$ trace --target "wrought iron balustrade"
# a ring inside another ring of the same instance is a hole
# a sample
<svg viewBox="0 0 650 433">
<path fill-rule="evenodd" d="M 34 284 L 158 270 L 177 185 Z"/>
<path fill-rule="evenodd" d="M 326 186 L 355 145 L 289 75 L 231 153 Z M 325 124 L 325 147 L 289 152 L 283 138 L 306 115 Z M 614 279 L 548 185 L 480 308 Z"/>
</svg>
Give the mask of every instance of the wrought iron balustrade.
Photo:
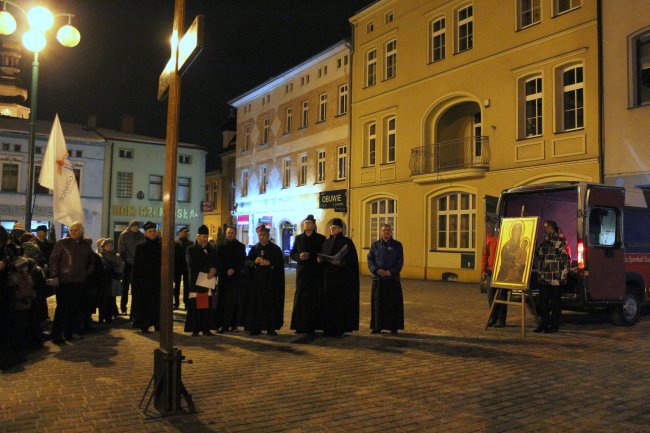
<svg viewBox="0 0 650 433">
<path fill-rule="evenodd" d="M 409 166 L 412 175 L 418 175 L 436 173 L 467 168 L 488 168 L 490 159 L 489 140 L 488 136 L 475 136 L 459 139 L 441 142 L 412 149 Z"/>
</svg>

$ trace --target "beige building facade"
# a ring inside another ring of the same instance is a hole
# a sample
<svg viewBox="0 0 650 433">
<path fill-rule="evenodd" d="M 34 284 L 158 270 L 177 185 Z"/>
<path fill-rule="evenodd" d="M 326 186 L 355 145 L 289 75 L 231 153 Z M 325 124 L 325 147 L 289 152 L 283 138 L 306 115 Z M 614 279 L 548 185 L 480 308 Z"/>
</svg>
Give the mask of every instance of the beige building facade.
<svg viewBox="0 0 650 433">
<path fill-rule="evenodd" d="M 602 1 L 603 57 L 603 116 L 604 170 L 606 183 L 632 188 L 639 185 L 650 186 L 650 1 L 629 1 L 621 8 L 618 2 Z"/>
<path fill-rule="evenodd" d="M 480 262 L 485 236 L 485 219 L 496 210 L 496 198 L 503 189 L 526 184 L 561 181 L 600 181 L 599 146 L 597 1 L 593 0 L 480 0 L 468 1 L 379 0 L 350 19 L 353 29 L 353 58 L 351 124 L 350 233 L 361 254 L 362 270 L 367 273 L 366 254 L 371 242 L 378 238 L 379 224 L 389 221 L 395 228 L 395 237 L 403 242 L 405 254 L 403 277 L 436 280 L 479 281 Z"/>
<path fill-rule="evenodd" d="M 237 109 L 237 133 L 235 183 L 235 212 L 239 239 L 248 246 L 257 243 L 255 228 L 261 224 L 269 225 L 271 238 L 286 252 L 290 249 L 303 221 L 308 214 L 313 214 L 317 222 L 318 231 L 324 233 L 331 220 L 336 217 L 346 220 L 347 210 L 349 125 L 349 79 L 350 57 L 348 42 L 343 41 L 229 102 Z"/>
</svg>

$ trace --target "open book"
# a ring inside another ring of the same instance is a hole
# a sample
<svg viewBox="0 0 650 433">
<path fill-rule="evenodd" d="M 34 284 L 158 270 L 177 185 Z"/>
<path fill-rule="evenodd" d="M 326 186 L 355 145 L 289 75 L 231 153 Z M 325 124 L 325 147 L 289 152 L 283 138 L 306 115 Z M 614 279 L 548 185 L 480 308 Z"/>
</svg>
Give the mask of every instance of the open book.
<svg viewBox="0 0 650 433">
<path fill-rule="evenodd" d="M 323 262 L 335 264 L 340 264 L 340 263 L 342 259 L 346 254 L 348 250 L 348 245 L 346 244 L 334 255 L 328 255 L 321 253 L 318 254 L 318 256 L 321 260 L 321 262 Z"/>
</svg>

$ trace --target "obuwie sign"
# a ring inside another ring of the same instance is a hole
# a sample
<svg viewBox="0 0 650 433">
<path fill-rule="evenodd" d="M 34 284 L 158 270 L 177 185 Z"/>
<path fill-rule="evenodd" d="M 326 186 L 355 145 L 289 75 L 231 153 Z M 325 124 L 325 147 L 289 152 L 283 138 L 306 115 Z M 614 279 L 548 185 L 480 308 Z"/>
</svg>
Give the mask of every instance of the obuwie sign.
<svg viewBox="0 0 650 433">
<path fill-rule="evenodd" d="M 337 211 L 341 211 L 343 212 L 347 211 L 347 190 L 334 190 L 332 191 L 325 191 L 319 193 L 319 208 L 323 209 L 328 208 L 333 208 Z"/>
</svg>

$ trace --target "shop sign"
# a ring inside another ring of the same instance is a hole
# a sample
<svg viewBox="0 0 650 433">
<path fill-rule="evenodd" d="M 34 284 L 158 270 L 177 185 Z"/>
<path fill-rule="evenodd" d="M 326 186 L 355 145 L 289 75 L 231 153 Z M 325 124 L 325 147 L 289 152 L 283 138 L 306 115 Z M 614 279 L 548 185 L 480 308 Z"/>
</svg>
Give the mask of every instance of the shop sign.
<svg viewBox="0 0 650 433">
<path fill-rule="evenodd" d="M 237 225 L 245 225 L 249 224 L 249 215 L 238 215 L 237 218 Z"/>
<path fill-rule="evenodd" d="M 112 217 L 133 217 L 156 218 L 162 218 L 163 212 L 163 207 L 134 206 L 119 205 L 112 205 Z M 198 213 L 194 209 L 182 208 L 176 208 L 176 219 L 194 219 L 198 217 Z"/>
<path fill-rule="evenodd" d="M 270 216 L 263 216 L 259 218 L 258 219 L 258 225 L 259 225 L 263 224 L 267 226 L 271 226 L 272 224 L 272 217 Z"/>
<path fill-rule="evenodd" d="M 215 210 L 215 206 L 213 202 L 207 201 L 201 201 L 201 208 L 202 212 L 212 212 Z"/>
<path fill-rule="evenodd" d="M 347 212 L 347 190 L 334 190 L 332 191 L 325 191 L 319 193 L 319 208 L 323 209 L 332 208 L 336 211 Z"/>
</svg>

